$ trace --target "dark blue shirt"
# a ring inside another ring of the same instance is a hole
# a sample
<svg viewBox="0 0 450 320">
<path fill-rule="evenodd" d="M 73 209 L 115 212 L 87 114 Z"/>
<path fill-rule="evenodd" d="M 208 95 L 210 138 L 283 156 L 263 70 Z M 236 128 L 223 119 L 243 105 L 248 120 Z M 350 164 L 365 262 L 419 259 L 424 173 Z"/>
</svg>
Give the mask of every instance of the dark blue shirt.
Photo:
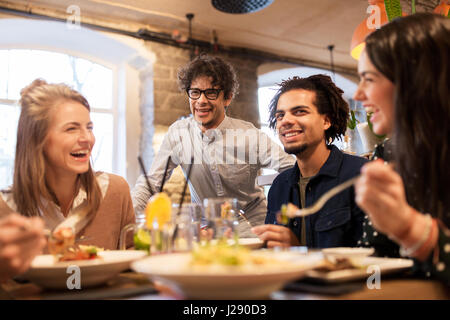
<svg viewBox="0 0 450 320">
<path fill-rule="evenodd" d="M 358 241 L 362 235 L 362 227 L 365 215 L 356 204 L 354 188 L 350 187 L 343 191 L 329 200 L 320 211 L 315 214 L 305 217 L 306 229 L 306 243 L 309 248 L 322 248 L 343 246 L 348 247 L 356 246 Z M 318 173 L 312 177 L 306 187 L 305 203 L 307 207 L 311 206 L 322 194 L 341 183 L 360 174 L 360 168 L 369 160 L 341 152 L 336 146 L 332 145 L 329 157 Z M 268 211 L 265 222 L 267 224 L 277 224 L 276 215 L 283 204 L 292 203 L 300 208 L 299 178 L 300 174 L 297 162 L 294 167 L 279 174 L 274 181 L 269 191 L 268 198 Z M 302 218 L 290 219 L 288 227 L 292 230 L 300 241 Z"/>
</svg>

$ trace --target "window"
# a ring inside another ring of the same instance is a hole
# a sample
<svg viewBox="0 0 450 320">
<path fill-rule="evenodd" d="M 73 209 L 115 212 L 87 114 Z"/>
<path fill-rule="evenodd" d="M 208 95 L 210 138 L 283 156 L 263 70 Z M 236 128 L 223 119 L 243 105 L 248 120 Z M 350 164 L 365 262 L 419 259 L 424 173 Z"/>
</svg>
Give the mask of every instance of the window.
<svg viewBox="0 0 450 320">
<path fill-rule="evenodd" d="M 276 93 L 278 88 L 275 86 L 271 86 L 267 87 L 260 87 L 258 90 L 258 100 L 260 119 L 261 126 L 261 130 L 265 133 L 282 147 L 283 146 L 277 135 L 273 129 L 269 128 L 269 106 L 270 102 Z"/>
<path fill-rule="evenodd" d="M 17 126 L 20 109 L 17 102 L 20 98 L 20 90 L 37 78 L 42 78 L 50 83 L 65 83 L 83 94 L 89 102 L 91 109 L 91 118 L 94 124 L 94 134 L 96 138 L 96 143 L 94 147 L 92 158 L 94 170 L 113 172 L 114 131 L 115 111 L 113 105 L 113 71 L 104 66 L 85 59 L 65 54 L 50 51 L 15 49 L 0 50 L 0 112 L 1 116 L 0 121 L 0 188 L 4 188 L 12 184 Z"/>
<path fill-rule="evenodd" d="M 269 137 L 283 148 L 283 146 L 277 135 L 273 129 L 269 128 L 269 106 L 270 102 L 277 91 L 277 86 L 269 86 L 267 87 L 260 87 L 258 90 L 258 103 L 260 119 L 261 126 L 261 130 L 269 136 Z M 275 177 L 276 171 L 271 169 L 262 169 L 260 174 Z M 264 192 L 267 198 L 270 185 L 264 185 Z"/>
</svg>

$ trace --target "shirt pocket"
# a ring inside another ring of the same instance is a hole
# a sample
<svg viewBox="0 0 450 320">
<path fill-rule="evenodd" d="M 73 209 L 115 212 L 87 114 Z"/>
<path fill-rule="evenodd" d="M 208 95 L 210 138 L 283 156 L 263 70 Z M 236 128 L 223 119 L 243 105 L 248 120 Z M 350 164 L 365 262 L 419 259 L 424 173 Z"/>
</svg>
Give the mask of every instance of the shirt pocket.
<svg viewBox="0 0 450 320">
<path fill-rule="evenodd" d="M 248 164 L 232 164 L 223 168 L 223 170 L 221 173 L 223 179 L 229 183 L 227 183 L 230 187 L 234 188 L 236 187 L 240 189 L 244 188 L 247 189 L 249 188 L 247 186 L 251 185 L 250 179 L 251 173 L 251 166 Z"/>
<path fill-rule="evenodd" d="M 350 207 L 344 207 L 342 208 L 332 209 L 321 213 L 319 217 L 315 223 L 315 231 L 318 232 L 330 231 L 331 230 L 342 226 L 346 224 L 350 221 L 351 217 L 351 212 Z"/>
</svg>

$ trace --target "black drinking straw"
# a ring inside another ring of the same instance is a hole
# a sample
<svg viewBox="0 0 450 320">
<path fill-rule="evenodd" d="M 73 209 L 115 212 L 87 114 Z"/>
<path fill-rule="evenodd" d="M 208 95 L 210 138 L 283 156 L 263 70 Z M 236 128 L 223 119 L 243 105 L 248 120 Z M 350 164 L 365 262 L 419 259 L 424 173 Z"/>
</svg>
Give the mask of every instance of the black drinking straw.
<svg viewBox="0 0 450 320">
<path fill-rule="evenodd" d="M 178 212 L 177 213 L 177 217 L 179 216 L 181 212 L 182 204 L 183 204 L 186 192 L 186 190 L 189 180 L 192 166 L 194 159 L 195 158 L 191 157 L 191 160 L 188 168 L 187 175 L 183 190 L 181 198 L 179 204 Z M 175 220 L 175 227 L 174 232 L 172 238 L 172 243 L 173 243 L 176 237 L 178 228 L 178 225 Z"/>
<path fill-rule="evenodd" d="M 191 161 L 188 168 L 187 175 L 183 190 L 181 198 L 179 204 L 178 213 L 178 215 L 181 210 L 182 204 L 183 204 L 186 192 L 186 189 L 189 181 L 192 165 L 194 160 L 192 156 L 191 158 Z"/>
<path fill-rule="evenodd" d="M 148 178 L 147 173 L 142 159 L 139 155 L 138 158 L 141 168 L 146 179 L 147 185 L 151 194 L 155 194 L 155 193 L 152 187 Z"/>
<path fill-rule="evenodd" d="M 165 165 L 164 175 L 163 175 L 161 184 L 160 188 L 160 192 L 164 191 L 163 190 L 163 187 L 165 182 L 166 176 L 168 169 L 169 164 L 171 159 L 171 156 L 169 156 L 167 160 L 166 167 Z"/>
</svg>

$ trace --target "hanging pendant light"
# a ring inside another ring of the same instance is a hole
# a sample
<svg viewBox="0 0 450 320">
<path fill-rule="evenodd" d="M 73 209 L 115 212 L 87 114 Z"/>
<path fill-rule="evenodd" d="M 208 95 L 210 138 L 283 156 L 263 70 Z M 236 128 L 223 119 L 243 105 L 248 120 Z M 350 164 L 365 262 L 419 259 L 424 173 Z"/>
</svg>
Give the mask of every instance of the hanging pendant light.
<svg viewBox="0 0 450 320">
<path fill-rule="evenodd" d="M 213 7 L 220 11 L 227 13 L 236 14 L 243 14 L 256 12 L 265 8 L 271 4 L 274 0 L 211 0 Z"/>
<path fill-rule="evenodd" d="M 354 59 L 359 60 L 359 57 L 365 46 L 365 40 L 366 36 L 382 26 L 388 22 L 388 19 L 385 7 L 384 0 L 368 0 L 369 5 L 378 7 L 378 9 L 373 7 L 368 7 L 368 12 L 371 15 L 366 18 L 358 25 L 353 34 L 352 38 L 350 51 L 351 55 Z"/>
</svg>

